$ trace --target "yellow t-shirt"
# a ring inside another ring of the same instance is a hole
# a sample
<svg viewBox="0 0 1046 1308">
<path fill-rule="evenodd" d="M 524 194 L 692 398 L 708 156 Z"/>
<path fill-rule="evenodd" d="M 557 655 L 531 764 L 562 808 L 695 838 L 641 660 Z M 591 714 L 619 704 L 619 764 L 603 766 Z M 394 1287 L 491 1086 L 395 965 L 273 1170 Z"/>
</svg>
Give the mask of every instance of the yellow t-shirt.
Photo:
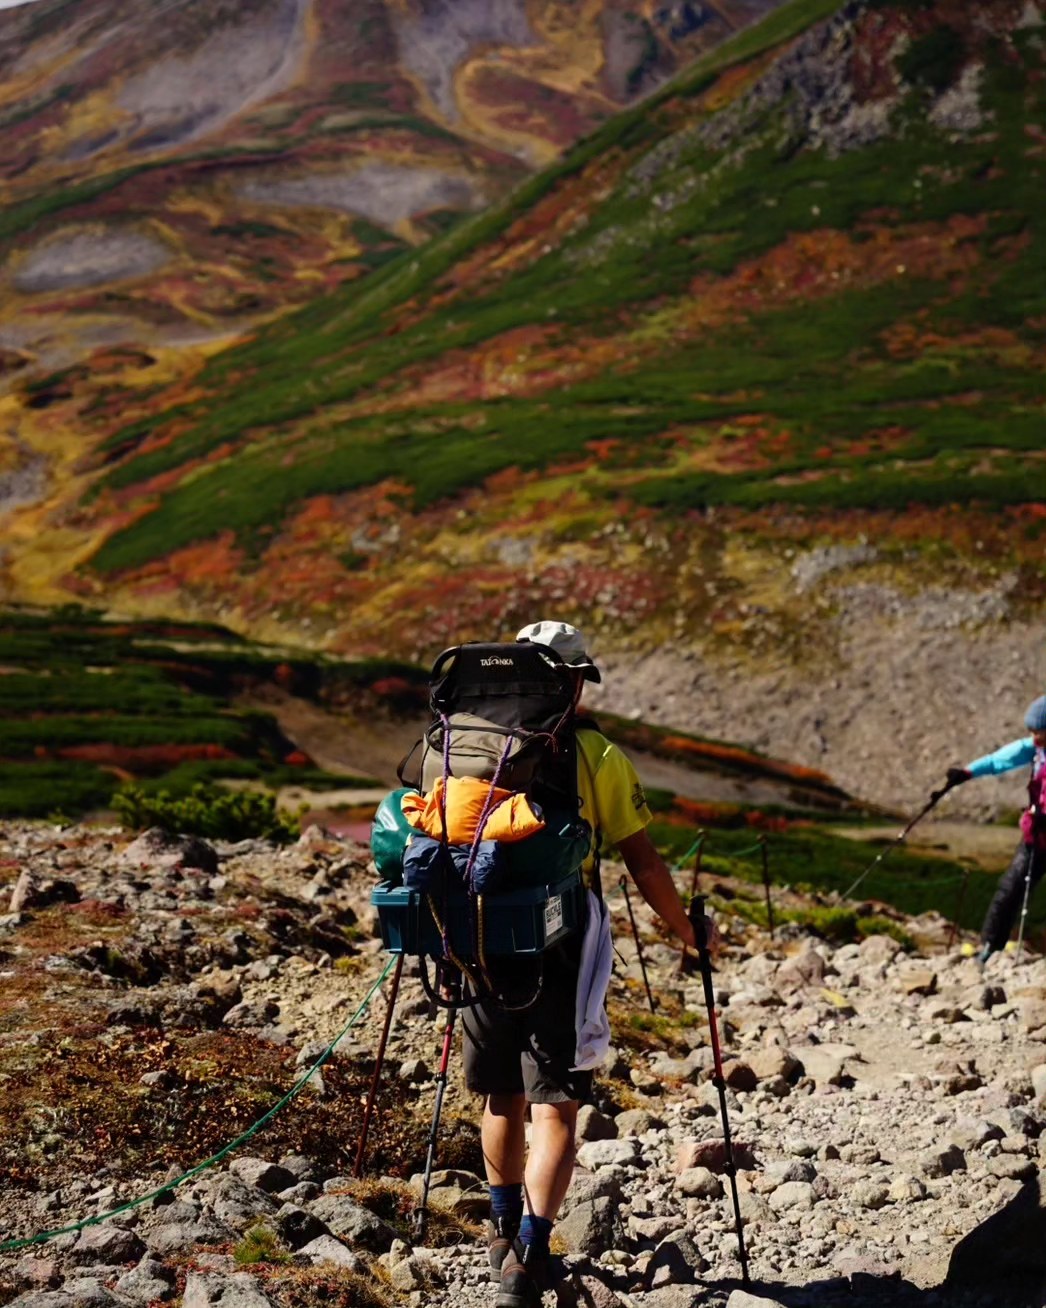
<svg viewBox="0 0 1046 1308">
<path fill-rule="evenodd" d="M 652 818 L 641 782 L 630 760 L 622 750 L 597 731 L 590 728 L 580 728 L 576 734 L 578 753 L 577 765 L 579 794 L 581 801 L 580 813 L 600 835 L 600 852 L 611 850 L 623 840 L 645 828 Z M 595 865 L 594 852 L 586 859 L 582 870 L 587 883 Z"/>
</svg>

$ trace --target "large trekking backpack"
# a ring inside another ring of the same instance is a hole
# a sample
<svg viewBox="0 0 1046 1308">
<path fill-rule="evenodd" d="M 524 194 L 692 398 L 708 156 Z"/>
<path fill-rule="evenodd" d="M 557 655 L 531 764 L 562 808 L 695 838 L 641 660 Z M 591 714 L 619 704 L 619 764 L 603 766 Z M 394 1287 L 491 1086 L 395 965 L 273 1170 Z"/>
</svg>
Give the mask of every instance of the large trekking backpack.
<svg viewBox="0 0 1046 1308">
<path fill-rule="evenodd" d="M 430 683 L 431 724 L 398 768 L 403 787 L 388 796 L 375 820 L 372 844 L 383 881 L 373 893 L 384 944 L 391 951 L 444 959 L 458 967 L 476 992 L 486 997 L 499 992 L 491 970 L 504 972 L 507 955 L 533 959 L 584 925 L 585 896 L 580 869 L 592 845 L 591 827 L 579 816 L 574 678 L 567 665 L 548 647 L 523 641 L 509 644 L 467 643 L 444 651 L 434 663 Z M 397 885 L 395 844 L 402 838 L 401 883 Z"/>
</svg>

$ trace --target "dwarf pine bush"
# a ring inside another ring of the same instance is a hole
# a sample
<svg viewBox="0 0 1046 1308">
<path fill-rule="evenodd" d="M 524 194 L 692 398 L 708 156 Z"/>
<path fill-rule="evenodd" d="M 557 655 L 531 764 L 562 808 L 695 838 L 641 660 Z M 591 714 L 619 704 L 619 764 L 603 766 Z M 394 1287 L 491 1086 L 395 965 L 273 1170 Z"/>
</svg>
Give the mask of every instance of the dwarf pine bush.
<svg viewBox="0 0 1046 1308">
<path fill-rule="evenodd" d="M 113 807 L 124 826 L 137 830 L 158 826 L 178 833 L 232 841 L 256 837 L 286 843 L 298 838 L 300 825 L 296 818 L 277 809 L 275 795 L 252 790 L 228 791 L 217 786 L 200 783 L 186 795 L 175 796 L 163 790 L 150 795 L 135 787 L 127 787 L 113 796 Z"/>
</svg>

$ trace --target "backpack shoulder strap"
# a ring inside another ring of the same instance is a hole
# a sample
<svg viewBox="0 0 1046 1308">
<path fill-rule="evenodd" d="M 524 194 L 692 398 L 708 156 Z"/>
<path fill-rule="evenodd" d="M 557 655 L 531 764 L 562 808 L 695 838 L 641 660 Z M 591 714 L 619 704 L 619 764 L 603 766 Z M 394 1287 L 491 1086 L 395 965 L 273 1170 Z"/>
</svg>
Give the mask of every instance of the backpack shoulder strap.
<svg viewBox="0 0 1046 1308">
<path fill-rule="evenodd" d="M 595 772 L 585 752 L 579 732 L 585 729 L 598 732 L 598 728 L 592 719 L 585 718 L 576 720 L 575 745 L 579 768 L 583 768 L 589 780 L 590 788 L 594 800 L 596 796 L 596 781 Z M 591 823 L 592 827 L 592 842 L 593 864 L 591 875 L 592 889 L 601 902 L 604 898 L 601 879 L 601 854 L 602 832 L 597 821 Z M 598 813 L 593 813 L 592 818 L 598 818 Z"/>
</svg>

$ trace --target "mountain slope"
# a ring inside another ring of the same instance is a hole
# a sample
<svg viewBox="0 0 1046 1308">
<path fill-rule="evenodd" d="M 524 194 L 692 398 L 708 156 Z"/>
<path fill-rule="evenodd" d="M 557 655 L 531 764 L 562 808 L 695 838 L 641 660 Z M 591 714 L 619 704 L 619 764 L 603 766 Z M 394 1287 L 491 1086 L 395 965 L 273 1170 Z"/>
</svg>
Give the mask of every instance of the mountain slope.
<svg viewBox="0 0 1046 1308">
<path fill-rule="evenodd" d="M 332 516 L 351 528 L 356 489 L 386 482 L 392 498 L 417 511 L 510 468 L 546 470 L 558 460 L 579 458 L 639 504 L 691 507 L 724 504 L 884 509 L 978 499 L 1003 507 L 1034 500 L 1042 401 L 1043 259 L 1034 200 L 1041 166 L 1033 129 L 1041 106 L 1039 42 L 1011 25 L 1013 5 L 989 6 L 997 28 L 933 26 L 936 16 L 876 6 L 818 27 L 790 50 L 780 44 L 826 7 L 800 3 L 740 41 L 719 77 L 699 65 L 678 90 L 611 126 L 520 193 L 348 299 L 328 298 L 217 358 L 193 383 L 198 399 L 176 387 L 145 398 L 146 417 L 105 437 L 89 521 L 106 534 L 127 515 L 135 519 L 94 554 L 94 572 L 109 577 L 155 563 L 210 537 L 225 540 L 231 558 L 278 548 L 299 557 L 296 520 Z M 947 30 L 958 44 L 949 66 L 924 75 L 951 79 L 939 94 L 897 72 L 930 57 Z M 29 388 L 29 404 L 48 407 L 78 387 L 75 377 L 46 379 Z M 96 435 L 131 415 L 112 404 L 78 415 Z M 888 53 L 908 37 L 908 63 Z M 341 571 L 348 583 L 360 579 L 350 558 Z"/>
<path fill-rule="evenodd" d="M 773 6 L 774 0 L 728 0 L 716 6 L 656 5 L 650 0 L 598 0 L 577 10 L 556 0 L 500 0 L 496 4 L 315 0 L 149 0 L 128 10 L 107 0 L 40 0 L 0 14 L 0 123 L 6 141 L 0 171 L 5 197 L 0 234 L 5 311 L 0 312 L 0 343 L 14 351 L 12 362 L 68 358 L 79 347 L 123 341 L 145 344 L 232 329 L 339 286 L 487 204 L 621 106 L 665 79 L 681 63 Z"/>
<path fill-rule="evenodd" d="M 1003 667 L 988 640 L 948 657 L 956 630 L 1023 621 L 1014 650 L 1041 646 L 1046 265 L 1042 212 L 1043 44 L 1039 9 L 1022 3 L 845 6 L 794 0 L 598 131 L 511 196 L 348 291 L 321 298 L 170 384 L 157 364 L 131 360 L 103 392 L 87 370 L 38 379 L 6 410 L 28 448 L 49 452 L 65 470 L 51 501 L 12 515 L 6 580 L 10 594 L 99 596 L 137 610 L 217 616 L 264 637 L 296 633 L 335 649 L 428 658 L 441 644 L 513 629 L 539 612 L 568 608 L 623 665 L 643 652 L 665 655 L 643 695 L 644 715 L 678 724 L 682 688 L 702 692 L 680 708 L 700 715 L 719 696 L 718 718 L 696 718 L 701 732 L 787 753 L 800 700 L 805 763 L 847 740 L 864 748 L 862 701 L 872 693 L 919 727 L 920 750 L 956 695 L 991 696 L 992 730 L 1007 731 L 1037 676 L 1030 660 Z M 889 785 L 922 786 L 887 763 L 888 734 L 831 771 L 853 790 L 890 802 Z M 865 660 L 849 704 L 824 702 L 843 664 Z M 704 659 L 731 663 L 732 694 L 704 668 Z M 955 748 L 975 748 L 973 724 L 962 722 Z M 904 632 L 896 625 L 907 604 L 918 617 Z M 888 675 L 900 659 L 912 678 Z"/>
</svg>

